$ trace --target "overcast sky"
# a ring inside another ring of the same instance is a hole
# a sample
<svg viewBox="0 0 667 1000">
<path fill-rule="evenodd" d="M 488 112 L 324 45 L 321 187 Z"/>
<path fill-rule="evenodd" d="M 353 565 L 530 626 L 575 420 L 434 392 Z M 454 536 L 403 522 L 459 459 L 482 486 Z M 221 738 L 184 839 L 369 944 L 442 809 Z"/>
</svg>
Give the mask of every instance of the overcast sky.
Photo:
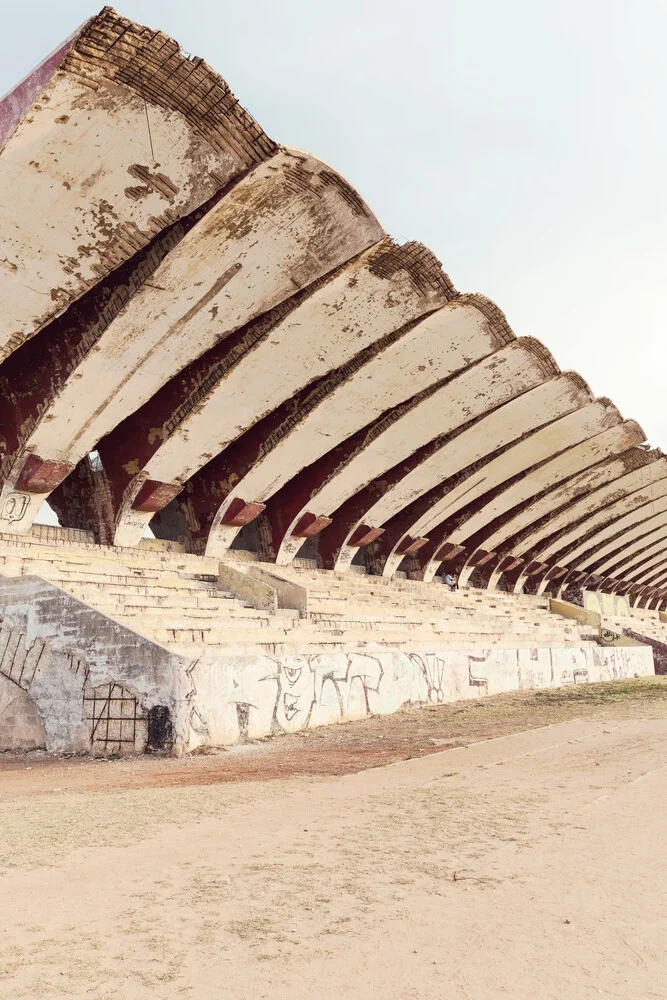
<svg viewBox="0 0 667 1000">
<path fill-rule="evenodd" d="M 504 310 L 516 335 L 535 335 L 551 349 L 562 369 L 574 368 L 586 378 L 596 394 L 610 396 L 624 416 L 638 419 L 651 443 L 667 447 L 664 329 L 667 303 L 667 129 L 665 125 L 667 4 L 661 0 L 411 0 L 135 0 L 118 0 L 119 13 L 173 35 L 190 54 L 202 56 L 225 77 L 242 102 L 275 140 L 307 149 L 333 164 L 357 187 L 394 238 L 421 240 L 437 254 L 459 290 L 485 292 Z M 0 93 L 9 89 L 98 7 L 89 0 L 28 0 L 4 6 L 0 54 Z"/>
</svg>

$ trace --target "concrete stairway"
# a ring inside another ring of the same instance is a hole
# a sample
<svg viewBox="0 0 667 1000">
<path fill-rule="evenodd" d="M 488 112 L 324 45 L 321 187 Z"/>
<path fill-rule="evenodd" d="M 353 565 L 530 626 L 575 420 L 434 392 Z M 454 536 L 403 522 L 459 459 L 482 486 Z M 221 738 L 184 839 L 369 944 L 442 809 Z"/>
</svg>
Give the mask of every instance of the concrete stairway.
<svg viewBox="0 0 667 1000">
<path fill-rule="evenodd" d="M 390 641 L 393 645 L 409 642 L 416 636 L 446 648 L 533 648 L 537 646 L 581 646 L 594 638 L 591 629 L 550 613 L 547 599 L 474 590 L 450 591 L 441 584 L 349 574 L 342 575 L 312 569 L 267 565 L 266 570 L 277 576 L 306 588 L 308 595 L 308 620 L 326 634 L 336 631 L 348 638 L 364 635 L 376 642 Z"/>
<path fill-rule="evenodd" d="M 644 609 L 632 609 L 631 616 L 603 616 L 602 623 L 603 627 L 613 631 L 622 633 L 628 630 L 639 633 L 662 643 L 667 643 L 667 623 L 660 621 L 658 612 Z"/>
<path fill-rule="evenodd" d="M 549 613 L 546 599 L 470 590 L 451 593 L 441 584 L 381 578 L 267 564 L 264 568 L 283 580 L 294 582 L 307 589 L 307 615 L 299 617 L 299 612 L 284 608 L 274 613 L 253 608 L 220 586 L 218 560 L 167 550 L 145 543 L 137 548 L 120 550 L 95 544 L 87 533 L 55 528 L 35 528 L 28 536 L 0 536 L 0 574 L 7 576 L 37 575 L 122 625 L 177 654 L 189 658 L 255 649 L 301 653 L 363 649 L 472 649 L 582 646 L 593 640 L 592 630 Z"/>
<path fill-rule="evenodd" d="M 205 643 L 212 633 L 221 632 L 226 636 L 234 630 L 264 630 L 274 618 L 269 613 L 249 608 L 232 594 L 218 586 L 218 560 L 176 552 L 161 551 L 149 546 L 123 550 L 97 545 L 82 538 L 62 544 L 56 539 L 46 539 L 34 534 L 21 539 L 21 544 L 17 546 L 15 537 L 0 536 L 0 574 L 11 577 L 33 575 L 52 583 L 114 620 L 162 645 L 190 646 L 189 655 L 193 655 L 192 643 Z"/>
</svg>

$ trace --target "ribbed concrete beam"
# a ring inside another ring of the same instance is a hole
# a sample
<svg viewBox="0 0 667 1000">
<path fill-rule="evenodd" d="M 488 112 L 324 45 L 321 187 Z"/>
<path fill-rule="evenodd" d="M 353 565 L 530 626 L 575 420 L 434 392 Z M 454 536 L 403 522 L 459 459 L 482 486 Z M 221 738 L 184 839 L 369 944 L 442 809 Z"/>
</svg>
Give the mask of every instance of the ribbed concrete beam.
<svg viewBox="0 0 667 1000">
<path fill-rule="evenodd" d="M 540 545 L 535 542 L 546 535 L 550 541 L 563 536 L 575 525 L 580 525 L 585 532 L 586 515 L 605 507 L 635 492 L 638 487 L 667 476 L 667 461 L 659 450 L 648 451 L 643 448 L 635 447 L 608 461 L 599 464 L 567 481 L 560 487 L 546 492 L 539 503 L 541 510 L 549 502 L 556 510 L 545 515 L 528 528 L 505 539 L 501 544 L 497 543 L 498 534 L 513 530 L 518 523 L 534 510 L 536 505 L 531 505 L 515 517 L 506 522 L 501 519 L 501 528 L 482 543 L 497 552 L 497 565 L 489 577 L 488 586 L 493 590 L 504 575 L 518 593 L 530 577 L 538 592 L 544 589 L 543 583 L 552 577 L 553 558 L 543 563 L 540 554 Z M 503 567 L 503 558 L 510 552 L 522 562 L 523 568 L 512 574 L 506 574 Z M 582 486 L 589 487 L 584 494 L 575 500 Z M 528 569 L 537 564 L 545 566 L 537 572 Z M 621 474 L 627 468 L 633 471 Z M 573 498 L 567 503 L 568 495 Z M 600 486 L 606 480 L 612 480 Z"/>
<path fill-rule="evenodd" d="M 403 549 L 412 536 L 413 526 L 425 517 L 455 489 L 472 475 L 503 454 L 525 436 L 561 417 L 578 409 L 591 401 L 591 393 L 585 382 L 574 372 L 547 379 L 544 384 L 508 402 L 457 435 L 442 453 L 444 464 L 440 462 L 440 455 L 435 455 L 415 470 L 415 476 L 408 477 L 386 496 L 386 505 L 381 508 L 383 534 L 367 551 L 367 562 L 377 574 L 382 573 L 388 558 L 392 558 L 394 567 L 387 567 L 387 572 L 393 572 L 402 558 L 398 549 Z M 552 359 L 553 371 L 558 370 Z M 516 343 L 525 344 L 523 338 Z M 451 458 L 453 466 L 446 464 Z"/>
<path fill-rule="evenodd" d="M 199 206 L 225 185 L 274 153 L 276 146 L 240 106 L 225 81 L 201 60 L 186 57 L 172 38 L 122 18 L 108 7 L 73 35 L 0 102 L 0 298 L 4 315 L 0 335 L 0 362 L 93 285 L 151 241 L 163 229 Z"/>
<path fill-rule="evenodd" d="M 628 580 L 633 588 L 637 586 L 643 586 L 660 587 L 667 575 L 667 557 L 663 554 L 651 564 L 645 567 L 635 575 L 629 574 Z"/>
<path fill-rule="evenodd" d="M 611 454 L 615 455 L 642 441 L 643 433 L 635 422 L 627 422 L 621 425 L 604 430 L 564 451 L 553 459 L 531 470 L 517 482 L 501 492 L 454 530 L 448 539 L 456 544 L 470 543 L 470 538 L 475 537 L 475 544 L 490 547 L 488 540 L 493 531 L 493 526 L 509 511 L 513 511 L 526 501 L 543 492 L 550 484 L 567 481 L 582 470 L 598 463 Z"/>
<path fill-rule="evenodd" d="M 571 523 L 586 510 L 597 509 L 604 503 L 610 503 L 630 493 L 646 482 L 650 454 L 639 448 L 634 448 L 593 466 L 542 493 L 538 499 L 521 509 L 519 513 L 501 522 L 486 539 L 486 547 L 503 554 L 511 552 L 518 556 L 531 555 L 539 539 L 557 523 L 563 526 Z M 667 476 L 667 459 L 661 458 L 651 463 L 650 476 L 654 480 Z"/>
<path fill-rule="evenodd" d="M 605 552 L 607 545 L 617 539 L 621 545 L 621 538 L 627 530 L 667 510 L 667 480 L 662 479 L 637 490 L 620 500 L 610 504 L 588 518 L 574 529 L 552 542 L 540 552 L 540 557 L 547 561 L 582 570 L 590 569 Z"/>
<path fill-rule="evenodd" d="M 310 511 L 329 518 L 346 500 L 373 481 L 383 480 L 397 462 L 407 461 L 418 449 L 431 445 L 435 438 L 442 439 L 458 431 L 463 413 L 470 418 L 485 410 L 491 402 L 501 402 L 512 395 L 512 384 L 519 386 L 527 368 L 539 364 L 543 379 L 551 369 L 551 360 L 537 341 L 516 341 L 464 371 L 432 394 L 393 419 L 386 413 L 375 426 L 367 426 L 315 466 L 311 466 L 273 497 L 264 515 L 271 523 L 271 550 L 280 564 L 290 562 L 298 552 L 303 541 L 298 532 L 298 526 Z"/>
<path fill-rule="evenodd" d="M 572 448 L 619 424 L 620 415 L 608 400 L 602 399 L 591 403 L 532 434 L 464 479 L 415 523 L 409 533 L 414 536 L 428 536 L 429 540 L 419 557 L 424 569 L 425 579 L 432 579 L 440 563 L 438 552 L 444 543 L 460 544 L 483 525 L 489 523 L 489 512 L 509 509 L 506 505 L 521 494 L 521 482 L 529 490 L 533 481 L 537 485 L 544 480 L 538 468 L 544 463 L 562 454 L 563 468 L 573 472 L 581 470 L 570 464 L 567 449 Z M 638 426 L 629 424 L 623 431 L 609 434 L 594 445 L 598 460 L 613 451 L 624 450 L 619 446 L 623 440 L 628 448 L 644 437 Z M 396 557 L 400 554 L 400 542 L 384 572 L 390 575 L 397 567 Z M 584 448 L 580 456 L 577 451 L 574 461 L 587 461 L 591 454 Z M 559 474 L 553 465 L 549 473 Z M 511 483 L 517 476 L 517 484 Z"/>
<path fill-rule="evenodd" d="M 392 522 L 393 531 L 397 529 L 395 518 L 419 498 L 460 473 L 462 469 L 520 438 L 524 433 L 584 404 L 591 398 L 588 388 L 574 372 L 558 375 L 544 381 L 544 363 L 541 354 L 536 355 L 530 350 L 531 342 L 520 339 L 504 350 L 524 353 L 518 373 L 497 386 L 497 393 L 472 395 L 463 410 L 468 421 L 454 432 L 437 438 L 375 479 L 332 512 L 333 523 L 322 536 L 319 546 L 319 555 L 324 566 L 341 571 L 349 566 L 357 551 L 363 525 L 383 527 L 382 540 L 377 542 L 376 550 L 383 548 L 386 532 L 385 523 Z M 484 407 L 477 416 L 471 419 L 480 404 Z"/>
<path fill-rule="evenodd" d="M 564 553 L 577 544 L 578 539 L 598 529 L 599 525 L 623 513 L 624 509 L 633 509 L 641 495 L 641 489 L 652 488 L 653 483 L 665 478 L 666 470 L 665 458 L 661 457 L 609 484 L 601 487 L 569 505 L 569 508 L 555 514 L 543 524 L 513 542 L 512 549 L 516 554 L 528 559 L 542 559 L 553 560 L 556 553 Z M 629 504 L 624 508 L 622 502 L 627 496 Z M 653 453 L 643 452 L 649 457 Z M 634 531 L 640 530 L 636 525 Z"/>
<path fill-rule="evenodd" d="M 514 337 L 500 312 L 481 296 L 461 296 L 437 311 L 387 337 L 382 350 L 361 358 L 362 364 L 351 364 L 293 398 L 290 402 L 258 424 L 187 484 L 183 502 L 195 537 L 207 543 L 206 553 L 218 555 L 228 549 L 239 529 L 233 510 L 241 503 L 265 503 L 302 470 L 330 453 L 330 462 L 336 463 L 335 448 L 362 428 L 397 406 L 411 407 L 467 365 L 489 355 Z M 392 322 L 390 313 L 382 322 Z"/>
<path fill-rule="evenodd" d="M 158 507 L 141 511 L 141 493 L 147 481 L 173 497 L 185 482 L 242 434 L 309 385 L 343 367 L 340 379 L 349 377 L 352 369 L 382 350 L 408 324 L 444 305 L 457 294 L 435 257 L 421 244 L 409 243 L 401 248 L 387 238 L 330 276 L 305 289 L 271 313 L 248 325 L 190 365 L 97 446 L 116 500 L 114 544 L 136 544 Z"/>
<path fill-rule="evenodd" d="M 626 546 L 638 538 L 657 528 L 661 528 L 667 525 L 667 501 L 664 496 L 653 499 L 648 504 L 634 494 L 631 498 L 631 509 L 629 513 L 620 516 L 617 510 L 601 529 L 599 520 L 580 537 L 579 541 L 591 541 L 593 551 L 589 554 L 585 548 L 580 558 L 587 558 L 587 572 L 597 571 L 604 559 L 612 558 L 617 559 L 622 557 Z M 564 559 L 568 550 L 564 549 L 562 555 Z M 597 537 L 599 532 L 603 532 L 602 538 Z"/>
<path fill-rule="evenodd" d="M 3 492 L 0 496 L 0 522 L 4 531 L 25 532 L 50 491 L 104 436 L 147 401 L 160 387 L 201 353 L 294 294 L 295 290 L 316 280 L 383 237 L 382 228 L 365 204 L 343 179 L 322 162 L 304 154 L 282 150 L 242 179 L 186 234 L 129 300 L 62 380 L 49 404 L 42 407 L 35 423 L 23 429 L 17 454 L 5 462 Z M 2 519 L 8 504 L 14 508 L 13 520 Z"/>
<path fill-rule="evenodd" d="M 663 544 L 667 545 L 667 525 L 652 531 L 644 532 L 642 536 L 631 543 L 627 542 L 610 557 L 601 561 L 592 567 L 593 571 L 605 577 L 622 579 L 625 571 L 640 563 L 653 548 L 657 545 Z"/>
<path fill-rule="evenodd" d="M 479 549 L 496 553 L 496 563 L 499 556 L 490 541 L 495 523 L 502 523 L 508 513 L 520 510 L 525 501 L 547 490 L 552 482 L 568 482 L 583 469 L 598 465 L 600 459 L 623 452 L 643 439 L 643 432 L 635 422 L 630 421 L 596 435 L 563 453 L 530 473 L 492 499 L 480 512 L 469 519 L 448 537 L 448 541 L 460 545 L 465 543 L 468 550 L 474 554 Z M 546 569 L 546 565 L 535 558 L 525 561 L 524 569 L 514 569 L 516 590 L 520 590 L 524 580 Z M 490 574 L 489 585 L 492 589 L 502 573 Z M 459 581 L 464 584 L 469 576 L 463 571 Z M 516 557 L 517 553 L 510 546 L 509 553 Z"/>
<path fill-rule="evenodd" d="M 618 570 L 618 578 L 628 581 L 632 581 L 643 579 L 647 573 L 653 570 L 658 571 L 667 561 L 667 539 L 663 538 L 659 543 L 647 549 L 639 556 L 624 568 Z"/>
<path fill-rule="evenodd" d="M 662 580 L 652 585 L 646 585 L 637 592 L 633 592 L 634 598 L 631 602 L 632 607 L 644 609 L 649 609 L 655 600 L 659 600 L 663 593 L 663 582 Z"/>
<path fill-rule="evenodd" d="M 577 573 L 583 576 L 590 574 L 601 558 L 607 551 L 621 549 L 629 531 L 638 524 L 646 522 L 648 527 L 650 519 L 667 512 L 667 489 L 663 483 L 662 488 L 660 483 L 656 484 L 653 497 L 647 497 L 645 493 L 639 491 L 630 498 L 630 504 L 622 504 L 626 511 L 628 506 L 635 507 L 628 513 L 611 509 L 619 506 L 613 503 L 610 509 L 612 514 L 606 518 L 602 526 L 598 523 L 594 528 L 590 529 L 575 542 L 560 552 L 551 562 L 566 566 L 570 573 Z"/>
</svg>

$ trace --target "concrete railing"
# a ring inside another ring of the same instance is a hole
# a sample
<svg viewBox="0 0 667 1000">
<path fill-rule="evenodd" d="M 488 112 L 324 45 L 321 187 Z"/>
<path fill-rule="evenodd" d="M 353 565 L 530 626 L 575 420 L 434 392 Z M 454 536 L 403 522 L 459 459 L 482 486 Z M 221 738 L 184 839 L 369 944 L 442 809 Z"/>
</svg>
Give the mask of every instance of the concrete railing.
<svg viewBox="0 0 667 1000">
<path fill-rule="evenodd" d="M 602 626 L 598 628 L 599 641 L 602 646 L 651 646 L 652 644 L 648 639 L 641 641 L 624 634 L 616 632 L 608 628 Z"/>
<path fill-rule="evenodd" d="M 582 625 L 590 625 L 596 628 L 600 627 L 602 620 L 600 613 L 587 610 L 582 607 L 563 600 L 553 599 L 549 599 L 549 611 L 554 614 L 571 619 Z"/>
<path fill-rule="evenodd" d="M 275 612 L 280 605 L 277 588 L 260 576 L 251 575 L 249 571 L 250 564 L 244 569 L 220 562 L 219 567 L 219 581 L 221 585 L 247 604 L 256 609 Z"/>
<path fill-rule="evenodd" d="M 248 566 L 248 575 L 276 590 L 278 608 L 298 610 L 301 617 L 308 617 L 308 591 L 304 586 L 276 575 L 266 568 L 251 562 Z"/>
</svg>

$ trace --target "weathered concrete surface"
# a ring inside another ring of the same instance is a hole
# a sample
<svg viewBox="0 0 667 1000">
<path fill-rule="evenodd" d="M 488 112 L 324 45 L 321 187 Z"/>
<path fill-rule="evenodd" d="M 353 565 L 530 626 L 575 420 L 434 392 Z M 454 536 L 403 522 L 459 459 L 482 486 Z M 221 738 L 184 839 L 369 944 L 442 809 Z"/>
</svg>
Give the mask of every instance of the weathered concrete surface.
<svg viewBox="0 0 667 1000">
<path fill-rule="evenodd" d="M 401 337 L 402 327 L 448 302 L 456 293 L 436 258 L 421 244 L 409 243 L 400 247 L 387 238 L 326 279 L 314 284 L 281 305 L 274 316 L 266 315 L 193 363 L 98 446 L 116 497 L 122 497 L 115 534 L 115 544 L 134 544 L 142 531 L 135 501 L 145 479 L 179 487 L 247 430 L 301 390 L 341 368 L 341 380 L 387 346 L 384 340 Z M 142 468 L 133 480 L 127 470 Z M 244 469 L 238 467 L 235 478 L 241 478 Z M 147 512 L 144 527 L 153 515 Z"/>
<path fill-rule="evenodd" d="M 564 600 L 549 599 L 549 610 L 557 615 L 570 618 L 581 624 L 591 625 L 597 628 L 601 623 L 601 614 L 599 611 L 589 610 Z"/>
<path fill-rule="evenodd" d="M 497 520 L 508 511 L 517 507 L 524 501 L 540 493 L 551 484 L 567 480 L 583 468 L 587 468 L 612 454 L 616 454 L 637 443 L 644 435 L 634 422 L 628 422 L 599 433 L 564 451 L 555 458 L 528 472 L 520 481 L 510 486 L 488 503 L 483 509 L 469 517 L 463 526 L 456 529 L 451 536 L 451 540 L 458 545 L 473 534 L 479 535 L 481 530 Z"/>
<path fill-rule="evenodd" d="M 384 481 L 389 470 L 398 462 L 406 461 L 419 449 L 431 444 L 436 438 L 447 439 L 461 427 L 462 422 L 468 423 L 490 408 L 500 405 L 516 392 L 549 375 L 555 366 L 534 341 L 514 341 L 456 375 L 435 391 L 397 414 L 384 413 L 377 423 L 368 425 L 333 451 L 333 462 L 325 458 L 305 469 L 303 476 L 275 495 L 264 516 L 270 515 L 272 524 L 272 549 L 276 554 L 276 561 L 283 564 L 290 562 L 298 552 L 302 541 L 294 536 L 296 526 L 309 509 L 322 516 L 332 514 L 349 498 L 373 481 Z"/>
<path fill-rule="evenodd" d="M 239 104 L 227 85 L 203 60 L 187 58 L 169 36 L 132 23 L 107 7 L 62 46 L 0 103 L 0 297 L 4 306 L 0 340 L 0 361 L 116 266 L 147 244 L 159 231 L 198 206 L 235 177 L 273 154 L 275 145 Z"/>
<path fill-rule="evenodd" d="M 649 486 L 653 490 L 653 476 L 659 484 L 661 471 L 660 458 L 654 465 L 652 458 L 654 453 L 631 448 L 627 454 L 633 464 L 639 458 L 639 470 L 628 474 L 575 500 L 552 514 L 538 525 L 519 534 L 513 542 L 512 550 L 519 555 L 534 558 L 551 558 L 551 553 L 545 552 L 548 546 L 555 545 L 554 551 L 558 550 L 558 539 L 584 538 L 592 525 L 599 523 L 605 509 L 611 507 L 613 515 L 619 512 L 614 505 L 627 499 L 631 508 L 635 501 L 638 488 Z M 642 454 L 648 459 L 646 469 L 641 464 Z M 597 522 L 589 520 L 598 516 Z"/>
<path fill-rule="evenodd" d="M 653 482 L 667 476 L 667 460 L 663 456 L 651 462 L 649 453 L 635 447 L 599 463 L 558 485 L 543 492 L 540 497 L 504 523 L 486 538 L 486 547 L 491 550 L 521 555 L 532 550 L 541 537 L 552 528 L 571 523 L 582 516 L 585 511 L 599 508 L 604 502 L 612 502 L 632 492 L 646 481 L 648 475 Z"/>
<path fill-rule="evenodd" d="M 400 651 L 296 656 L 229 656 L 210 662 L 198 661 L 191 674 L 197 692 L 196 707 L 203 726 L 200 734 L 193 734 L 191 746 L 203 743 L 227 744 L 261 737 L 275 731 L 295 732 L 311 727 L 362 718 L 370 714 L 388 714 L 407 704 L 444 702 L 521 689 L 555 687 L 566 684 L 650 675 L 654 672 L 651 647 L 636 646 L 624 648 L 540 649 L 480 651 L 476 653 Z"/>
<path fill-rule="evenodd" d="M 220 563 L 219 570 L 219 582 L 227 589 L 250 606 L 268 611 L 275 612 L 278 607 L 278 597 L 277 588 L 238 567 L 225 563 Z"/>
<path fill-rule="evenodd" d="M 586 569 L 594 561 L 596 552 L 607 542 L 622 534 L 625 529 L 667 511 L 667 482 L 661 480 L 646 485 L 618 501 L 612 502 L 587 518 L 574 529 L 560 535 L 539 551 L 540 558 L 557 560 L 562 565 L 572 565 L 576 559 L 577 568 Z"/>
<path fill-rule="evenodd" d="M 47 735 L 35 703 L 27 692 L 17 683 L 0 672 L 0 751 L 13 749 L 29 750 L 47 747 Z"/>
<path fill-rule="evenodd" d="M 554 483 L 566 481 L 584 469 L 597 464 L 611 454 L 621 453 L 641 440 L 643 433 L 634 422 L 628 422 L 602 432 L 563 452 L 555 458 L 528 472 L 515 483 L 496 494 L 476 513 L 466 519 L 464 523 L 449 534 L 447 540 L 454 545 L 461 545 L 465 542 L 470 550 L 492 551 L 489 535 L 493 526 L 504 521 L 513 511 L 519 510 Z"/>
<path fill-rule="evenodd" d="M 667 538 L 664 533 L 658 542 L 647 546 L 633 558 L 616 563 L 613 567 L 613 576 L 628 581 L 637 579 L 643 574 L 654 567 L 659 568 L 667 559 Z"/>
<path fill-rule="evenodd" d="M 380 539 L 369 547 L 370 562 L 375 573 L 381 573 L 390 557 L 396 569 L 403 557 L 393 553 L 410 534 L 415 523 L 471 474 L 485 465 L 491 458 L 499 456 L 525 436 L 561 417 L 578 409 L 591 401 L 592 396 L 586 383 L 573 373 L 565 373 L 499 407 L 484 418 L 461 430 L 450 442 L 446 441 L 442 453 L 428 457 L 421 468 L 417 466 L 414 476 L 409 476 L 384 498 L 377 512 L 373 509 L 368 516 L 381 521 L 384 531 Z M 342 566 L 349 564 L 349 554 Z"/>
<path fill-rule="evenodd" d="M 37 577 L 4 577 L 0 577 L 0 603 L 2 614 L 0 673 L 28 694 L 44 727 L 46 748 L 72 751 L 139 752 L 146 748 L 148 711 L 156 705 L 169 708 L 177 750 L 187 738 L 183 718 L 187 661 L 117 623 L 57 587 Z"/>
<path fill-rule="evenodd" d="M 631 583 L 631 591 L 637 586 L 646 585 L 657 586 L 661 584 L 667 574 L 667 561 L 662 553 L 659 558 L 650 565 L 644 567 L 636 574 L 623 574 L 624 581 Z"/>
<path fill-rule="evenodd" d="M 465 478 L 412 524 L 409 534 L 415 537 L 427 535 L 430 540 L 421 557 L 426 580 L 431 578 L 439 566 L 438 551 L 446 540 L 458 545 L 457 539 L 467 539 L 471 533 L 466 526 L 471 515 L 476 518 L 474 525 L 490 522 L 483 512 L 488 501 L 492 503 L 496 495 L 500 497 L 499 506 L 503 507 L 504 484 L 516 477 L 520 483 L 532 468 L 539 479 L 539 467 L 555 456 L 561 455 L 564 466 L 570 473 L 580 471 L 567 465 L 568 450 L 598 435 L 600 439 L 594 447 L 599 460 L 615 451 L 621 451 L 641 442 L 644 437 L 643 431 L 632 421 L 619 426 L 621 418 L 616 409 L 606 400 L 597 400 L 533 433 L 481 467 Z M 400 540 L 382 572 L 389 575 L 395 570 Z M 492 494 L 484 502 L 485 494 Z"/>
<path fill-rule="evenodd" d="M 205 645 L 213 661 L 260 644 L 262 657 L 280 653 L 272 680 L 281 691 L 281 656 L 324 656 L 316 629 L 344 632 L 346 642 L 364 642 L 364 656 L 373 658 L 364 632 L 373 626 L 382 655 L 397 655 L 385 628 L 403 644 L 405 622 L 359 619 L 335 619 L 340 593 L 317 611 L 295 581 L 272 584 L 265 565 L 217 570 L 217 558 L 234 545 L 286 566 L 295 560 L 358 570 L 362 559 L 374 574 L 433 577 L 445 558 L 462 585 L 511 588 L 602 587 L 628 594 L 634 608 L 659 607 L 667 584 L 667 458 L 641 444 L 643 432 L 573 373 L 563 374 L 540 342 L 516 339 L 501 311 L 481 295 L 459 295 L 433 254 L 420 243 L 394 244 L 360 196 L 337 172 L 307 153 L 276 146 L 241 108 L 227 86 L 204 62 L 184 56 L 173 39 L 123 19 L 107 8 L 90 19 L 0 104 L 0 530 L 16 538 L 16 555 L 0 554 L 2 567 L 26 572 L 21 545 L 47 496 L 64 524 L 92 532 L 97 540 L 133 548 L 152 520 L 157 535 L 213 557 L 193 583 L 183 558 L 179 572 L 141 569 L 131 551 L 117 581 L 109 582 L 107 555 L 90 555 L 100 572 L 50 554 L 41 570 L 53 581 L 72 580 L 80 611 L 54 597 L 50 617 L 37 600 L 46 627 L 66 638 L 96 627 L 88 599 L 121 622 L 145 625 L 141 661 L 132 667 L 133 642 L 99 622 L 98 646 L 79 656 L 87 680 L 59 666 L 64 691 L 83 683 L 77 724 L 88 734 L 100 703 L 131 711 L 135 744 L 149 738 L 151 709 L 168 710 L 178 748 L 206 726 L 194 708 L 189 656 Z M 13 666 L 0 685 L 0 740 L 51 744 L 59 738 L 35 691 L 16 685 Z M 334 716 L 346 698 L 371 700 L 350 660 L 331 661 L 327 699 L 335 691 Z M 43 639 L 18 623 L 18 663 L 35 656 Z M 425 642 L 440 641 L 441 624 L 412 622 Z M 248 729 L 250 707 L 217 707 Z M 273 693 L 288 723 L 303 709 Z M 252 609 L 219 591 L 220 572 Z M 104 637 L 117 642 L 127 664 L 111 663 Z M 497 621 L 475 622 L 490 642 Z M 312 675 L 290 662 L 285 677 Z M 54 664 L 62 652 L 49 632 Z"/>
<path fill-rule="evenodd" d="M 322 460 L 319 469 L 324 476 L 342 463 L 337 447 L 361 449 L 373 421 L 390 423 L 431 395 L 470 363 L 492 356 L 502 345 L 514 339 L 501 312 L 479 297 L 462 296 L 401 331 L 372 356 L 362 358 L 363 364 L 333 374 L 331 384 L 315 386 L 311 394 L 299 396 L 281 413 L 278 427 L 271 420 L 272 435 L 267 439 L 267 428 L 259 424 L 255 430 L 256 443 L 261 447 L 255 461 L 239 479 L 228 455 L 223 457 L 229 475 L 221 483 L 217 508 L 208 507 L 213 518 L 205 552 L 219 556 L 231 543 L 238 529 L 225 523 L 227 509 L 237 497 L 265 502 L 274 497 L 273 505 L 287 524 L 296 516 L 312 488 L 304 493 L 298 474 Z M 187 501 L 200 523 L 205 516 L 205 505 L 197 500 L 205 485 L 196 481 L 190 487 Z M 270 521 L 265 530 L 272 536 L 264 545 L 266 559 L 271 548 L 275 559 L 282 538 L 276 538 Z"/>
<path fill-rule="evenodd" d="M 667 544 L 667 520 L 664 525 L 647 531 L 643 523 L 640 535 L 633 541 L 626 541 L 621 548 L 608 558 L 602 560 L 593 568 L 602 575 L 612 575 L 623 572 L 625 567 L 631 567 L 642 559 L 645 551 L 649 550 L 654 545 L 658 543 Z"/>
<path fill-rule="evenodd" d="M 618 532 L 611 535 L 609 541 L 599 546 L 593 558 L 586 568 L 590 571 L 604 572 L 601 567 L 603 561 L 606 557 L 617 559 L 623 556 L 625 546 L 657 528 L 662 530 L 667 524 L 667 504 L 664 499 L 656 501 L 656 514 L 641 507 L 627 516 L 619 518 L 617 524 Z"/>
<path fill-rule="evenodd" d="M 591 398 L 586 386 L 572 372 L 558 375 L 545 381 L 542 360 L 528 357 L 520 375 L 513 376 L 511 382 L 502 386 L 498 395 L 491 394 L 484 412 L 463 424 L 453 435 L 446 434 L 433 439 L 428 446 L 418 449 L 406 461 L 399 463 L 349 498 L 332 513 L 333 523 L 321 537 L 318 553 L 324 567 L 344 571 L 356 553 L 356 546 L 349 543 L 364 525 L 383 526 L 425 493 L 451 479 L 469 465 L 550 420 L 582 405 Z M 514 343 L 518 346 L 526 344 L 523 338 Z M 383 527 L 382 545 L 387 530 Z M 503 403 L 503 395 L 510 399 Z"/>
<path fill-rule="evenodd" d="M 506 617 L 495 595 L 469 600 L 440 588 L 382 580 L 383 597 L 378 604 L 373 578 L 358 578 L 355 600 L 351 581 L 330 573 L 301 576 L 302 571 L 242 561 L 220 568 L 214 560 L 147 546 L 131 551 L 90 544 L 81 532 L 64 552 L 57 547 L 58 529 L 49 529 L 49 538 L 4 536 L 0 550 L 3 574 L 1 598 L 4 630 L 0 636 L 0 675 L 25 693 L 8 702 L 4 680 L 0 694 L 7 709 L 3 740 L 104 753 L 134 751 L 167 743 L 175 752 L 282 730 L 289 731 L 377 712 L 390 712 L 404 704 L 437 701 L 501 691 L 650 672 L 651 660 L 642 649 L 638 659 L 609 658 L 568 622 L 539 610 L 540 602 L 506 596 L 506 611 L 531 611 L 531 621 Z M 244 605 L 216 588 L 226 569 L 226 584 L 242 593 Z M 24 574 L 38 570 L 63 586 Z M 252 601 L 272 604 L 268 611 L 247 608 Z M 156 720 L 163 719 L 161 744 L 156 735 Z"/>
<path fill-rule="evenodd" d="M 103 332 L 46 407 L 7 474 L 0 502 L 15 494 L 22 514 L 7 523 L 5 530 L 24 532 L 51 489 L 38 482 L 29 493 L 18 488 L 26 454 L 37 456 L 44 463 L 75 465 L 101 438 L 157 391 L 167 380 L 205 350 L 294 293 L 295 289 L 319 278 L 383 236 L 380 225 L 363 202 L 341 178 L 321 162 L 305 154 L 283 150 L 246 176 L 189 231 Z"/>
<path fill-rule="evenodd" d="M 667 643 L 643 633 L 640 626 L 640 632 L 628 627 L 624 628 L 624 634 L 632 639 L 650 647 L 653 653 L 654 669 L 656 675 L 663 675 L 667 674 Z"/>
</svg>

